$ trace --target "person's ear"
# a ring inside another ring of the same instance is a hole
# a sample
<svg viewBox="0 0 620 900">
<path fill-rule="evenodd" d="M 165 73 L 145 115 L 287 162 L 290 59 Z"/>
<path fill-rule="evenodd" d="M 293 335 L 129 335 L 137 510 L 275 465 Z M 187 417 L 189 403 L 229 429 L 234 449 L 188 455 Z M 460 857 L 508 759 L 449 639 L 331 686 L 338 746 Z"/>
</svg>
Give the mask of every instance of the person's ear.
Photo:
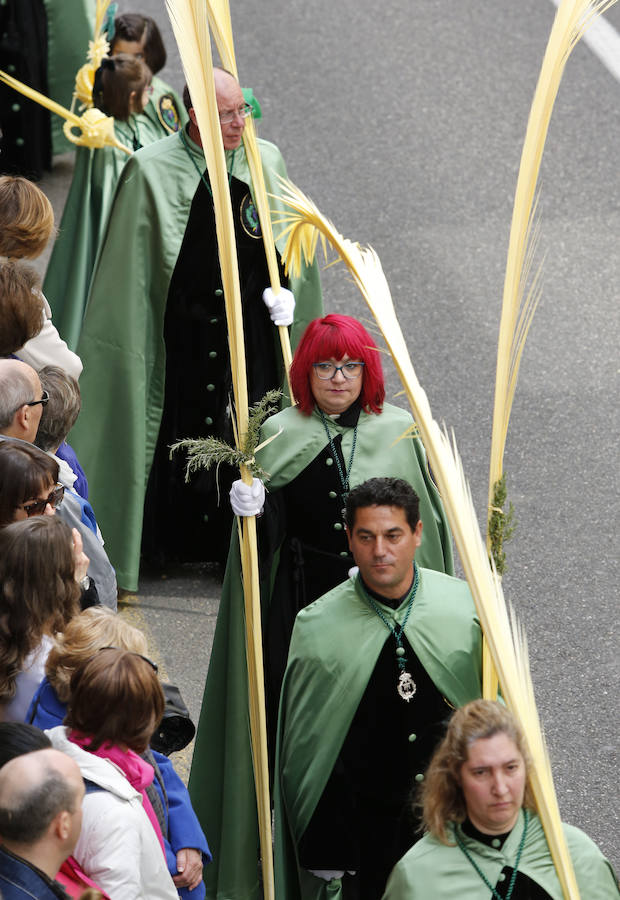
<svg viewBox="0 0 620 900">
<path fill-rule="evenodd" d="M 421 519 L 417 523 L 414 533 L 415 544 L 416 550 L 420 547 L 422 538 L 423 523 Z"/>
<path fill-rule="evenodd" d="M 20 430 L 27 431 L 29 430 L 29 421 L 31 414 L 31 407 L 25 404 L 16 411 L 13 421 L 15 427 L 16 425 Z"/>
<path fill-rule="evenodd" d="M 66 841 L 71 833 L 71 813 L 66 810 L 59 812 L 52 822 L 56 836 L 62 841 Z"/>
</svg>

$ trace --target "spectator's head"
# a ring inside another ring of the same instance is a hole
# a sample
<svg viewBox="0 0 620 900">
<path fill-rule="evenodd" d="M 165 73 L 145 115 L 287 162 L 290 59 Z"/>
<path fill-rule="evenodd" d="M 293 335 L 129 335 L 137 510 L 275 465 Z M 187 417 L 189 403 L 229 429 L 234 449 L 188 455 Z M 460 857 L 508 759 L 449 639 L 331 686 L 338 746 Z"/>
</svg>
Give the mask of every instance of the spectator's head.
<svg viewBox="0 0 620 900">
<path fill-rule="evenodd" d="M 101 650 L 73 673 L 70 684 L 70 698 L 65 724 L 91 739 L 87 749 L 96 750 L 105 742 L 141 753 L 148 747 L 152 734 L 163 716 L 165 701 L 154 663 L 137 653 L 113 648 L 106 648 Z"/>
<path fill-rule="evenodd" d="M 15 258 L 36 258 L 43 252 L 54 230 L 54 216 L 51 204 L 45 194 L 32 182 L 20 176 L 2 175 L 0 179 L 0 256 Z"/>
<path fill-rule="evenodd" d="M 80 588 L 75 579 L 75 563 L 72 530 L 58 517 L 38 516 L 24 521 L 16 522 L 0 530 L 0 702 L 10 700 L 15 694 L 17 678 L 29 653 L 38 647 L 43 637 L 64 629 L 72 617 L 79 612 Z"/>
<path fill-rule="evenodd" d="M 39 376 L 43 390 L 48 394 L 48 402 L 43 409 L 35 442 L 38 447 L 46 452 L 55 453 L 67 436 L 75 423 L 79 414 L 81 406 L 81 397 L 78 381 L 58 366 L 45 366 L 39 372 Z"/>
<path fill-rule="evenodd" d="M 34 369 L 22 361 L 13 359 L 0 359 L 0 435 L 15 437 L 33 444 L 36 435 L 43 407 L 47 402 L 38 375 Z"/>
<path fill-rule="evenodd" d="M 0 530 L 11 523 L 38 515 L 53 515 L 55 507 L 62 501 L 61 488 L 58 484 L 59 467 L 58 462 L 33 445 L 11 440 L 0 441 Z"/>
<path fill-rule="evenodd" d="M 17 260 L 0 261 L 0 357 L 4 357 L 16 352 L 41 331 L 44 315 L 43 297 L 39 289 L 39 277 L 33 268 Z"/>
<path fill-rule="evenodd" d="M 0 830 L 3 845 L 18 856 L 35 865 L 53 879 L 63 861 L 73 852 L 79 836 L 82 818 L 82 802 L 85 791 L 83 780 L 77 764 L 66 755 L 54 749 L 43 749 L 18 756 L 5 764 L 0 771 Z"/>
<path fill-rule="evenodd" d="M 475 700 L 456 710 L 451 719 L 444 738 L 433 756 L 422 787 L 421 797 L 424 826 L 443 843 L 449 843 L 447 823 L 462 823 L 467 816 L 474 826 L 485 834 L 502 834 L 512 829 L 522 806 L 534 810 L 534 800 L 527 779 L 530 761 L 522 730 L 514 717 L 502 704 L 488 700 Z"/>
<path fill-rule="evenodd" d="M 345 510 L 346 528 L 349 546 L 364 582 L 370 589 L 387 598 L 395 599 L 404 595 L 413 583 L 413 563 L 416 551 L 421 542 L 422 522 L 419 517 L 419 499 L 410 484 L 402 479 L 392 478 L 373 478 L 354 488 L 347 496 Z"/>
<path fill-rule="evenodd" d="M 152 76 L 150 70 L 140 59 L 124 54 L 120 54 L 113 57 L 103 59 L 101 65 L 95 73 L 93 88 L 93 105 L 108 115 L 120 121 L 127 120 L 131 114 L 142 112 L 148 102 L 149 96 L 148 90 Z"/>
<path fill-rule="evenodd" d="M 12 759 L 26 753 L 51 747 L 51 742 L 43 731 L 32 725 L 19 722 L 0 722 L 0 769 Z"/>
<path fill-rule="evenodd" d="M 114 35 L 110 47 L 110 54 L 114 56 L 121 53 L 133 56 L 144 61 L 154 75 L 166 65 L 166 52 L 161 35 L 157 25 L 153 19 L 145 15 L 133 13 L 125 13 L 115 18 L 114 27 Z"/>
<path fill-rule="evenodd" d="M 292 390 L 301 412 L 310 415 L 316 405 L 328 414 L 338 414 L 343 412 L 357 400 L 366 412 L 381 413 L 385 393 L 384 381 L 379 351 L 373 339 L 359 321 L 349 316 L 330 314 L 325 317 L 313 320 L 307 327 L 296 349 L 290 372 Z M 350 369 L 355 362 L 364 364 L 350 371 L 345 367 L 347 363 Z M 334 371 L 334 365 L 343 367 L 341 371 Z M 317 367 L 322 364 L 325 371 Z"/>
<path fill-rule="evenodd" d="M 220 67 L 214 67 L 214 80 L 216 97 L 224 150 L 235 150 L 240 146 L 245 126 L 246 118 L 252 114 L 253 110 L 252 106 L 246 102 L 241 88 L 238 81 L 232 73 Z M 189 134 L 194 142 L 201 146 L 201 140 L 196 116 L 187 84 L 183 93 L 183 101 L 190 119 L 190 125 Z"/>
<path fill-rule="evenodd" d="M 46 673 L 53 688 L 61 701 L 67 703 L 70 696 L 70 683 L 73 672 L 105 647 L 113 647 L 134 652 L 145 656 L 148 652 L 147 642 L 143 633 L 128 623 L 108 608 L 99 606 L 87 609 L 72 619 L 62 634 L 57 635 L 46 663 Z"/>
</svg>

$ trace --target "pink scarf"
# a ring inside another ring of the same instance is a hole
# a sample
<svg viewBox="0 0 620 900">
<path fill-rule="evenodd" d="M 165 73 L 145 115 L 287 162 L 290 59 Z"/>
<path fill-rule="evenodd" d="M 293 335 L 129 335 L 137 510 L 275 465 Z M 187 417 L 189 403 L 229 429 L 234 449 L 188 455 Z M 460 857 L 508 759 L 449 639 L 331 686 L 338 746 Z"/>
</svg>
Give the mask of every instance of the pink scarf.
<svg viewBox="0 0 620 900">
<path fill-rule="evenodd" d="M 158 839 L 165 858 L 165 852 L 163 838 L 160 826 L 150 801 L 144 789 L 153 782 L 154 774 L 153 767 L 132 750 L 124 751 L 106 741 L 97 751 L 90 750 L 91 738 L 72 730 L 68 736 L 71 741 L 87 751 L 98 757 L 110 760 L 121 770 L 133 788 L 141 793 L 143 806 Z"/>
</svg>

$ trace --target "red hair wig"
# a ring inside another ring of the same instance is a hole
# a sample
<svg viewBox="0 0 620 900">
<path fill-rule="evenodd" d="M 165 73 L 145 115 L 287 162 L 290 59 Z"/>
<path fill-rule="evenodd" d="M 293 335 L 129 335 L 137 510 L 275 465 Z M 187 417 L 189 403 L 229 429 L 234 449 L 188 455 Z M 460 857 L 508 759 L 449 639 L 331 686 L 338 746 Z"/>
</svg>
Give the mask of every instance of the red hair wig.
<svg viewBox="0 0 620 900">
<path fill-rule="evenodd" d="M 300 411 L 308 416 L 312 413 L 315 403 L 310 384 L 310 378 L 313 363 L 334 359 L 339 360 L 347 356 L 351 359 L 364 361 L 363 384 L 359 399 L 362 407 L 368 413 L 381 413 L 385 395 L 384 378 L 379 351 L 374 340 L 358 320 L 344 315 L 330 314 L 322 318 L 315 319 L 308 325 L 297 346 L 290 371 L 291 387 Z"/>
</svg>

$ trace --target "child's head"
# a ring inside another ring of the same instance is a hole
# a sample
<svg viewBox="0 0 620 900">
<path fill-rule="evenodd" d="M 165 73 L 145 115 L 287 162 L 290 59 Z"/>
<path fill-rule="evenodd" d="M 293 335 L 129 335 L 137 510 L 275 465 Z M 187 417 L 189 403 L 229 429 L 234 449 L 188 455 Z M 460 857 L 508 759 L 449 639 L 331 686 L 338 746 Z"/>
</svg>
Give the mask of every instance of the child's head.
<svg viewBox="0 0 620 900">
<path fill-rule="evenodd" d="M 134 13 L 127 13 L 117 16 L 114 23 L 115 31 L 111 44 L 110 53 L 113 57 L 120 53 L 128 54 L 143 59 L 153 74 L 159 72 L 164 66 L 166 62 L 166 53 L 160 32 L 154 20 L 150 17 Z"/>
<path fill-rule="evenodd" d="M 2 175 L 0 179 L 0 256 L 19 258 L 35 258 L 41 254 L 49 240 L 54 229 L 54 213 L 50 202 L 46 196 L 34 183 L 20 176 Z"/>
<path fill-rule="evenodd" d="M 128 119 L 131 114 L 142 112 L 148 101 L 147 91 L 152 76 L 149 68 L 138 58 L 125 54 L 119 54 L 111 58 L 104 58 L 100 67 L 95 73 L 93 91 L 93 105 L 108 115 L 122 121 Z"/>
</svg>

